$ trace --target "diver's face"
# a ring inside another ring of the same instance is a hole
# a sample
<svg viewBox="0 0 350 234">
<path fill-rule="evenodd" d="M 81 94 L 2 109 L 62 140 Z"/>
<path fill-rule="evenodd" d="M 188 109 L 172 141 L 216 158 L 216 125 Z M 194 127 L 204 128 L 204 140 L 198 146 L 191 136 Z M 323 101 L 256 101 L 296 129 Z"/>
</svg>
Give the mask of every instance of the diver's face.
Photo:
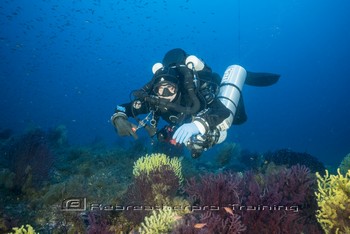
<svg viewBox="0 0 350 234">
<path fill-rule="evenodd" d="M 174 100 L 175 97 L 177 92 L 176 87 L 174 85 L 167 83 L 163 83 L 165 84 L 161 84 L 156 90 L 156 93 L 160 98 L 169 100 L 170 101 Z"/>
<path fill-rule="evenodd" d="M 174 86 L 169 84 L 166 84 L 159 86 L 158 91 L 159 92 L 157 92 L 159 96 L 170 96 L 174 94 L 175 94 L 176 90 Z"/>
</svg>

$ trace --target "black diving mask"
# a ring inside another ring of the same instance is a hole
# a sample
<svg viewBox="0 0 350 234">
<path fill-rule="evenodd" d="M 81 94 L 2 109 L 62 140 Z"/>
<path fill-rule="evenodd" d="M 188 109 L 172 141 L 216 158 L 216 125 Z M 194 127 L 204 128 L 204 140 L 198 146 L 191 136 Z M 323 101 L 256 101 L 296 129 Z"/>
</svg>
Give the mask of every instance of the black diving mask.
<svg viewBox="0 0 350 234">
<path fill-rule="evenodd" d="M 176 95 L 177 91 L 177 85 L 172 83 L 164 82 L 165 83 L 161 83 L 155 86 L 153 90 L 156 95 L 162 98 L 162 97 L 166 98 L 168 97 L 172 97 Z"/>
</svg>

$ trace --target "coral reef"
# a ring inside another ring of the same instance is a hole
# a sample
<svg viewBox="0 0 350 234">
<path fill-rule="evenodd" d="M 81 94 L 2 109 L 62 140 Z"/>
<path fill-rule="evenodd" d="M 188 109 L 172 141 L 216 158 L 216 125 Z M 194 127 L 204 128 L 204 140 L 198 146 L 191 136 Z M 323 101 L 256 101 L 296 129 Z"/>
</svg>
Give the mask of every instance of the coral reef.
<svg viewBox="0 0 350 234">
<path fill-rule="evenodd" d="M 177 226 L 174 232 L 177 233 L 195 233 L 200 229 L 202 233 L 240 233 L 246 229 L 245 225 L 241 221 L 241 216 L 233 213 L 232 208 L 229 208 L 234 204 L 241 204 L 239 195 L 243 193 L 241 186 L 242 179 L 242 175 L 238 173 L 235 174 L 226 172 L 218 174 L 209 173 L 199 177 L 199 179 L 193 178 L 187 181 L 187 183 L 183 189 L 189 196 L 189 198 L 194 206 L 195 212 L 185 216 L 183 222 Z"/>
<path fill-rule="evenodd" d="M 294 151 L 287 149 L 282 149 L 272 152 L 270 152 L 266 153 L 264 157 L 267 162 L 268 163 L 272 162 L 276 164 L 277 165 L 284 165 L 288 167 L 299 164 L 304 165 L 309 168 L 311 172 L 315 172 L 317 171 L 322 172 L 325 170 L 325 166 L 315 157 L 307 153 L 294 152 Z"/>
<path fill-rule="evenodd" d="M 11 232 L 11 228 L 22 223 L 31 223 L 39 233 L 137 233 L 137 230 L 144 233 L 305 233 L 322 233 L 323 231 L 316 217 L 317 203 L 315 193 L 317 188 L 316 177 L 306 166 L 293 165 L 298 159 L 293 161 L 294 152 L 280 150 L 277 155 L 287 156 L 287 163 L 266 163 L 261 154 L 243 152 L 234 144 L 223 145 L 216 155 L 212 155 L 215 160 L 209 161 L 172 157 L 160 153 L 146 154 L 147 149 L 141 140 L 126 146 L 107 147 L 103 142 L 97 141 L 87 146 L 72 146 L 68 145 L 66 127 L 60 126 L 47 132 L 37 129 L 32 130 L 21 136 L 7 135 L 1 142 L 0 151 L 5 156 L 0 159 L 0 207 L 1 213 L 0 232 Z M 86 199 L 88 207 L 82 212 L 62 211 L 64 201 L 71 198 Z M 345 199 L 340 192 L 331 198 L 324 198 L 324 205 L 336 199 Z M 340 203 L 336 219 L 344 214 Z M 232 172 L 238 168 L 252 170 L 244 172 Z M 242 155 L 247 156 L 247 164 L 242 163 Z M 317 165 L 309 157 L 306 164 Z M 317 214 L 330 214 L 320 209 Z M 344 221 L 338 221 L 344 226 L 349 225 Z M 341 186 L 347 192 L 345 181 Z M 341 233 L 343 229 L 331 229 Z M 117 205 L 126 209 L 116 209 Z M 323 186 L 323 192 L 329 187 Z M 298 153 L 297 157 L 306 156 Z M 349 179 L 348 174 L 342 178 Z M 184 178 L 189 178 L 184 184 Z M 324 196 L 325 191 L 318 196 Z"/>
<path fill-rule="evenodd" d="M 141 223 L 141 227 L 138 231 L 142 234 L 153 234 L 168 233 L 173 229 L 174 223 L 175 225 L 177 215 L 171 207 L 164 206 L 162 209 L 157 210 L 153 210 L 151 215 L 147 217 L 145 217 L 144 221 Z"/>
<path fill-rule="evenodd" d="M 124 203 L 133 207 L 142 206 L 142 209 L 136 212 L 132 209 L 124 212 L 125 217 L 136 225 L 140 224 L 144 217 L 150 214 L 150 209 L 145 209 L 145 207 L 157 207 L 170 206 L 175 203 L 175 199 L 174 199 L 183 179 L 181 161 L 177 158 L 170 158 L 164 154 L 150 154 L 152 155 L 147 155 L 140 158 L 134 163 L 133 171 L 134 181 L 128 188 L 123 199 Z"/>
<path fill-rule="evenodd" d="M 209 173 L 199 177 L 199 181 L 194 177 L 190 178 L 187 182 L 183 189 L 188 195 L 193 204 L 198 204 L 206 206 L 210 205 L 223 207 L 228 206 L 235 203 L 239 203 L 239 198 L 240 188 L 239 183 L 241 182 L 241 178 L 239 174 L 226 173 L 222 173 L 218 174 Z"/>
<path fill-rule="evenodd" d="M 12 142 L 11 148 L 7 154 L 8 162 L 9 163 L 5 166 L 15 174 L 15 187 L 23 192 L 27 192 L 30 187 L 37 188 L 41 186 L 43 182 L 49 180 L 50 171 L 53 165 L 54 161 L 54 157 L 51 151 L 47 140 L 47 136 L 45 132 L 39 129 L 35 129 L 28 132 L 22 136 Z"/>
<path fill-rule="evenodd" d="M 340 169 L 337 170 L 338 175 L 330 175 L 327 169 L 323 178 L 319 173 L 316 173 L 318 185 L 318 190 L 316 193 L 319 209 L 317 212 L 317 218 L 322 227 L 326 233 L 337 233 L 341 234 L 350 233 L 350 170 L 343 176 L 340 171 Z"/>
<path fill-rule="evenodd" d="M 172 233 L 175 234 L 184 234 L 207 233 L 218 233 L 237 234 L 244 233 L 247 227 L 241 222 L 241 218 L 239 215 L 228 212 L 224 215 L 220 215 L 216 213 L 208 211 L 202 214 L 197 217 L 192 214 L 186 216 L 180 220 L 178 225 L 176 225 Z"/>
<path fill-rule="evenodd" d="M 310 233 L 320 233 L 320 228 L 315 217 L 315 212 L 316 202 L 314 197 L 314 193 L 316 185 L 316 179 L 305 166 L 296 165 L 288 169 L 283 167 L 277 167 L 274 169 L 269 169 L 266 174 L 256 174 L 250 171 L 243 174 L 237 173 L 215 174 L 209 174 L 200 177 L 199 182 L 192 177 L 185 186 L 184 190 L 190 197 L 194 205 L 200 207 L 202 212 L 205 210 L 211 212 L 205 217 L 216 217 L 213 219 L 226 223 L 233 222 L 227 219 L 233 217 L 226 214 L 235 214 L 235 220 L 240 220 L 242 225 L 237 230 L 243 229 L 245 226 L 248 233 L 268 233 L 272 232 L 283 233 L 299 233 L 307 231 Z M 205 223 L 207 228 L 215 232 L 219 233 L 219 229 L 211 229 L 210 223 L 202 218 L 196 220 Z M 215 211 L 211 209 L 215 207 L 222 208 Z"/>
<path fill-rule="evenodd" d="M 156 154 L 147 155 L 140 158 L 135 162 L 133 169 L 133 174 L 136 178 L 142 174 L 148 174 L 153 171 L 159 171 L 161 167 L 165 166 L 169 166 L 175 173 L 176 175 L 179 179 L 180 185 L 183 181 L 182 168 L 181 163 L 179 159 L 175 157 L 170 159 L 169 157 L 164 154 L 160 154 L 154 153 Z"/>
<path fill-rule="evenodd" d="M 134 181 L 129 187 L 125 194 L 124 203 L 130 206 L 141 206 L 144 208 L 141 210 L 136 212 L 133 210 L 128 210 L 124 213 L 126 217 L 134 223 L 137 224 L 141 222 L 145 216 L 149 214 L 149 210 L 145 209 L 145 207 L 151 207 L 169 205 L 169 206 L 173 203 L 171 198 L 175 197 L 176 193 L 179 188 L 179 179 L 173 170 L 168 165 L 164 165 L 157 170 L 150 171 L 149 174 L 143 173 L 138 176 L 134 178 Z"/>
<path fill-rule="evenodd" d="M 90 234 L 111 234 L 116 233 L 111 230 L 111 225 L 112 224 L 108 223 L 108 220 L 105 214 L 101 214 L 97 212 L 89 212 L 88 217 L 88 222 L 89 224 L 87 229 L 87 233 Z"/>
<path fill-rule="evenodd" d="M 240 233 L 246 231 L 246 226 L 241 222 L 241 218 L 239 215 L 228 212 L 227 212 L 223 219 L 222 216 L 211 212 L 207 212 L 201 219 L 201 222 L 206 224 L 204 228 L 202 228 L 208 232 L 206 233 Z"/>
<path fill-rule="evenodd" d="M 70 232 L 87 233 L 86 219 L 78 215 L 74 212 L 62 212 L 61 207 L 63 201 L 69 198 L 85 198 L 89 204 L 93 203 L 104 205 L 121 204 L 121 199 L 131 181 L 132 173 L 130 169 L 133 165 L 133 161 L 126 157 L 124 151 L 120 149 L 105 149 L 74 147 L 76 148 L 66 148 L 65 151 L 60 151 L 60 158 L 56 162 L 53 169 L 53 175 L 51 179 L 51 183 L 34 192 L 35 193 L 25 196 L 29 202 L 27 206 L 29 210 L 27 216 L 34 220 L 37 225 L 41 227 L 40 233 L 53 233 L 51 232 L 63 233 Z M 96 218 L 94 224 L 94 228 L 99 228 L 105 221 L 110 225 L 112 218 L 103 216 L 103 218 Z"/>
<path fill-rule="evenodd" d="M 133 229 L 120 213 L 111 212 L 111 215 L 93 216 L 89 219 L 76 212 L 62 212 L 62 202 L 69 198 L 85 198 L 89 204 L 113 205 L 122 204 L 122 198 L 133 179 L 131 169 L 135 160 L 128 156 L 136 152 L 132 149 L 118 147 L 114 148 L 101 147 L 94 145 L 89 145 L 85 147 L 71 146 L 65 143 L 64 127 L 59 127 L 48 133 L 36 128 L 22 135 L 12 137 L 2 143 L 0 151 L 4 153 L 0 163 L 0 199 L 1 221 L 0 232 L 10 232 L 12 227 L 17 226 L 18 223 L 34 223 L 38 232 L 43 233 L 84 233 L 97 229 L 102 230 L 106 223 L 115 230 L 124 231 Z M 178 178 L 174 175 L 174 189 L 178 189 L 179 183 Z M 44 156 L 53 156 L 53 151 L 55 156 L 53 160 Z"/>
<path fill-rule="evenodd" d="M 309 230 L 314 230 L 316 234 L 321 232 L 315 217 L 315 212 L 316 202 L 313 195 L 316 188 L 316 179 L 306 166 L 295 165 L 290 168 L 278 167 L 269 168 L 265 174 L 254 174 L 251 172 L 246 172 L 243 178 L 244 183 L 240 184 L 245 188 L 245 193 L 241 195 L 242 199 L 242 211 L 239 212 L 242 216 L 243 223 L 246 224 L 248 233 L 269 233 L 274 231 L 278 233 L 301 233 L 303 232 L 314 233 Z"/>
</svg>

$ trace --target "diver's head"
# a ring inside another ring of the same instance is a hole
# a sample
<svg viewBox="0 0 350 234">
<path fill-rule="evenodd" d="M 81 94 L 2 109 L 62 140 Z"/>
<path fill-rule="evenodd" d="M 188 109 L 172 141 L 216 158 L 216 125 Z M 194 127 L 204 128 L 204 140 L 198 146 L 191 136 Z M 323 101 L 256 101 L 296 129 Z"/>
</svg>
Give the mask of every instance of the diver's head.
<svg viewBox="0 0 350 234">
<path fill-rule="evenodd" d="M 176 70 L 174 68 L 170 68 L 164 67 L 166 68 L 159 69 L 155 74 L 154 84 L 153 88 L 153 92 L 159 97 L 166 100 L 173 101 L 177 95 L 178 91 L 178 78 Z"/>
</svg>

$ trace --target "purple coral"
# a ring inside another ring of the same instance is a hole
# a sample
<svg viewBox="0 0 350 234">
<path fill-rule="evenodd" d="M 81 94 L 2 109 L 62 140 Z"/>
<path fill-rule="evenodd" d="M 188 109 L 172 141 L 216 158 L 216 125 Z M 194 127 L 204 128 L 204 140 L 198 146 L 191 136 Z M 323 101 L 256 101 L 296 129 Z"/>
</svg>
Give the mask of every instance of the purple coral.
<svg viewBox="0 0 350 234">
<path fill-rule="evenodd" d="M 208 211 L 197 217 L 193 216 L 195 215 L 186 216 L 183 221 L 180 225 L 176 226 L 175 230 L 171 233 L 176 234 L 209 234 L 213 233 L 238 234 L 242 233 L 246 230 L 246 226 L 242 223 L 240 215 L 234 214 L 227 214 L 221 215 L 216 212 Z"/>
<path fill-rule="evenodd" d="M 240 215 L 233 213 L 232 208 L 233 204 L 240 204 L 241 185 L 242 179 L 239 174 L 227 173 L 220 174 L 206 174 L 202 176 L 197 181 L 194 177 L 187 181 L 187 185 L 183 189 L 189 196 L 192 201 L 201 211 L 192 213 L 192 214 L 185 217 L 185 221 L 177 227 L 174 233 L 240 233 L 247 229 L 243 223 L 242 223 Z M 198 223 L 206 225 L 200 228 L 195 228 Z M 201 214 L 198 218 L 195 216 Z"/>
<path fill-rule="evenodd" d="M 168 166 L 163 166 L 158 170 L 152 171 L 148 174 L 142 174 L 136 177 L 134 183 L 129 186 L 124 199 L 124 203 L 131 207 L 136 206 L 149 207 L 169 205 L 170 204 L 159 204 L 160 201 L 155 198 L 175 197 L 176 193 L 179 188 L 179 179 L 176 175 L 174 171 Z M 144 209 L 138 210 L 137 211 L 130 209 L 125 211 L 124 215 L 128 218 L 127 219 L 135 224 L 138 224 L 143 221 L 144 217 L 151 212 Z"/>
<path fill-rule="evenodd" d="M 194 203 L 198 203 L 202 206 L 228 206 L 239 203 L 239 199 L 240 187 L 241 178 L 237 174 L 227 173 L 220 174 L 206 174 L 200 177 L 198 182 L 194 177 L 187 181 L 187 185 L 183 189 L 190 197 L 190 198 Z"/>
<path fill-rule="evenodd" d="M 241 216 L 240 216 L 236 214 L 227 214 L 223 216 L 213 212 L 208 212 L 202 216 L 201 221 L 201 222 L 206 223 L 206 228 L 203 229 L 205 229 L 210 233 L 225 233 L 238 234 L 243 232 L 246 230 L 246 226 L 241 222 Z"/>
<path fill-rule="evenodd" d="M 272 173 L 268 173 L 264 175 L 255 175 L 250 172 L 245 174 L 246 196 L 241 197 L 244 208 L 241 213 L 244 224 L 246 224 L 248 233 L 268 233 L 272 231 L 278 233 L 301 233 L 307 231 L 306 228 L 312 230 L 311 226 L 318 226 L 314 216 L 315 206 L 315 202 L 314 193 L 316 184 L 315 177 L 311 174 L 309 169 L 304 166 L 296 165 L 289 169 L 285 168 L 279 169 Z"/>
<path fill-rule="evenodd" d="M 193 223 L 198 222 L 207 224 L 202 229 L 208 230 L 218 233 L 237 233 L 239 232 L 222 229 L 215 229 L 214 226 L 219 227 L 219 223 L 226 223 L 226 225 L 235 223 L 233 230 L 240 230 L 241 233 L 245 227 L 248 233 L 300 233 L 304 232 L 311 233 L 323 233 L 316 221 L 314 214 L 316 209 L 316 203 L 314 195 L 316 183 L 315 177 L 306 166 L 295 165 L 290 168 L 281 168 L 265 174 L 255 174 L 251 171 L 244 173 L 242 177 L 238 174 L 208 174 L 200 177 L 199 182 L 193 178 L 189 180 L 183 190 L 192 198 L 193 204 L 201 207 L 213 205 L 223 208 L 216 212 L 213 211 L 199 218 L 194 219 L 196 214 L 192 212 L 192 218 L 187 218 L 187 223 L 177 228 L 187 233 L 202 233 L 200 232 L 193 232 Z M 231 204 L 232 212 L 223 211 Z"/>
<path fill-rule="evenodd" d="M 90 212 L 88 215 L 88 224 L 87 233 L 90 234 L 109 234 L 116 233 L 109 229 L 111 229 L 111 227 L 107 216 L 99 213 Z"/>
</svg>

